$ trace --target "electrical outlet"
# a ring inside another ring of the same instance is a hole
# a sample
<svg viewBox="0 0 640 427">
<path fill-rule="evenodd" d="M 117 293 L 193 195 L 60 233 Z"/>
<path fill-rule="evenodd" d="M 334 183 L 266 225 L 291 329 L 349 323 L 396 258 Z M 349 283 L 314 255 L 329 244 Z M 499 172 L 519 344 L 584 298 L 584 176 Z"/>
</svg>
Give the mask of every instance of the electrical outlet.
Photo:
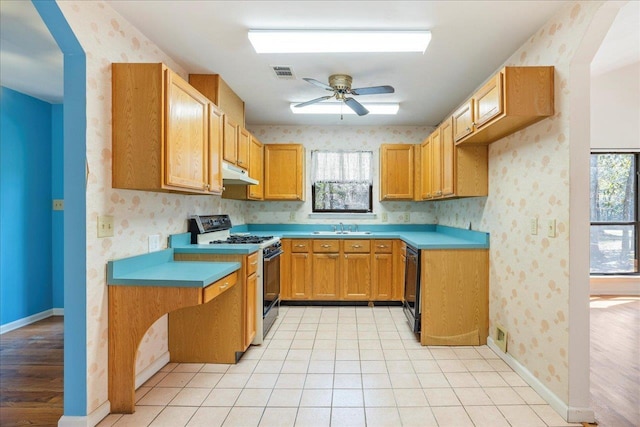
<svg viewBox="0 0 640 427">
<path fill-rule="evenodd" d="M 296 219 L 296 213 L 293 211 L 291 211 L 289 217 L 289 221 L 294 222 Z"/>
<path fill-rule="evenodd" d="M 388 222 L 388 214 L 387 212 L 383 212 L 381 216 L 382 218 L 382 222 Z"/>
<path fill-rule="evenodd" d="M 496 325 L 496 332 L 494 342 L 499 349 L 506 353 L 507 351 L 507 345 L 508 333 L 506 329 L 500 325 Z"/>
<path fill-rule="evenodd" d="M 53 202 L 53 210 L 56 211 L 60 211 L 64 210 L 64 201 L 61 199 L 54 199 Z"/>
<path fill-rule="evenodd" d="M 98 238 L 109 237 L 114 236 L 114 216 L 103 215 L 105 216 L 98 216 L 97 226 L 98 228 Z"/>
<path fill-rule="evenodd" d="M 159 234 L 155 234 L 153 235 L 149 235 L 148 240 L 148 252 L 153 252 L 158 251 L 161 249 L 160 244 L 160 236 Z"/>
<path fill-rule="evenodd" d="M 537 235 L 538 233 L 538 221 L 536 217 L 534 217 L 530 219 L 530 234 L 533 235 Z"/>
<path fill-rule="evenodd" d="M 410 214 L 409 212 L 405 212 L 403 216 L 403 219 L 405 223 L 411 222 L 410 221 Z"/>
<path fill-rule="evenodd" d="M 548 237 L 554 238 L 555 236 L 556 238 L 556 220 L 554 219 L 550 219 L 549 221 L 548 219 L 547 233 Z"/>
</svg>

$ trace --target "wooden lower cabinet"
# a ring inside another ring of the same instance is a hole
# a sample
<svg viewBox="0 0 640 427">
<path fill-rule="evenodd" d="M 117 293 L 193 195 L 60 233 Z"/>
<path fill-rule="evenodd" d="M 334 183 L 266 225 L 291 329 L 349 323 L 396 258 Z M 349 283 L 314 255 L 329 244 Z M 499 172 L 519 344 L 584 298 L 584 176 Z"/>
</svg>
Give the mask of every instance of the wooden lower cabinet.
<svg viewBox="0 0 640 427">
<path fill-rule="evenodd" d="M 489 251 L 485 249 L 467 250 L 421 250 L 421 302 L 422 306 L 421 333 L 421 345 L 485 345 L 488 337 L 488 301 Z"/>
<path fill-rule="evenodd" d="M 169 313 L 169 350 L 172 362 L 217 363 L 236 363 L 236 356 L 248 348 L 256 334 L 257 290 L 257 252 L 249 255 L 225 254 L 175 254 L 174 259 L 178 261 L 206 261 L 241 262 L 241 268 L 237 272 L 237 284 L 212 301 L 189 310 L 179 310 Z M 194 322 L 199 326 L 195 329 Z"/>
<path fill-rule="evenodd" d="M 338 253 L 313 253 L 312 258 L 312 282 L 311 280 L 312 290 L 311 295 L 313 300 L 337 300 L 340 296 L 339 288 L 340 282 L 340 261 Z"/>
<path fill-rule="evenodd" d="M 402 301 L 404 285 L 404 263 L 399 264 L 400 260 L 396 253 L 396 247 L 400 248 L 401 241 L 364 239 L 282 239 L 284 253 L 281 259 L 281 297 L 282 301 L 293 300 L 365 301 Z"/>
</svg>

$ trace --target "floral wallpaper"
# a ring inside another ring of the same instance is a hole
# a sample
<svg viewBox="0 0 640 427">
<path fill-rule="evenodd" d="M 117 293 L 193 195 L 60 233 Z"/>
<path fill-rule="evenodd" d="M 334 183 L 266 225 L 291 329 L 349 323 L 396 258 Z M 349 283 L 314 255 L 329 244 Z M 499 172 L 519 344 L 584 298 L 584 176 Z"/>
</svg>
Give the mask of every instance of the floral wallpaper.
<svg viewBox="0 0 640 427">
<path fill-rule="evenodd" d="M 473 229 L 491 232 L 490 309 L 491 328 L 499 323 L 509 331 L 508 351 L 564 402 L 568 401 L 569 198 L 570 144 L 580 143 L 570 139 L 568 103 L 570 78 L 569 65 L 590 21 L 601 2 L 579 2 L 570 4 L 537 32 L 507 61 L 508 65 L 555 65 L 556 115 L 490 145 L 489 163 L 490 197 L 430 203 L 398 202 L 378 202 L 378 194 L 374 193 L 374 210 L 388 214 L 388 222 L 402 222 L 408 212 L 412 223 L 435 223 L 466 227 L 470 221 Z M 309 220 L 310 198 L 304 203 L 249 202 L 233 201 L 212 196 L 193 196 L 112 189 L 111 181 L 111 62 L 163 62 L 185 78 L 187 72 L 103 2 L 71 1 L 57 3 L 87 54 L 87 159 L 89 170 L 87 189 L 87 412 L 91 413 L 108 399 L 108 346 L 107 293 L 105 266 L 108 260 L 146 253 L 149 234 L 160 234 L 164 249 L 168 235 L 186 231 L 186 218 L 193 213 L 230 213 L 234 224 L 290 222 L 290 211 L 294 212 L 294 222 L 320 222 L 328 220 Z M 305 145 L 307 158 L 313 148 L 348 147 L 370 149 L 374 152 L 375 180 L 378 176 L 378 146 L 385 142 L 419 143 L 433 128 L 428 126 L 384 127 L 248 126 L 263 143 L 299 142 Z M 150 328 L 138 350 L 137 372 L 147 367 L 167 350 L 166 319 L 161 319 Z M 97 215 L 114 215 L 115 237 L 98 239 L 95 234 Z M 549 238 L 540 230 L 539 235 L 529 235 L 528 226 L 531 217 L 537 217 L 541 226 L 549 219 L 556 219 L 557 237 Z M 381 222 L 381 216 L 360 222 Z"/>
<path fill-rule="evenodd" d="M 569 215 L 570 167 L 589 167 L 589 165 L 571 165 L 569 147 L 583 142 L 570 140 L 568 107 L 571 60 L 600 2 L 580 2 L 570 4 L 536 33 L 506 61 L 505 65 L 555 65 L 555 115 L 489 145 L 489 194 L 487 198 L 457 200 L 437 203 L 436 212 L 439 224 L 461 227 L 470 222 L 491 235 L 490 266 L 490 332 L 499 324 L 509 331 L 508 352 L 564 402 L 568 402 L 568 355 L 569 332 L 568 325 L 569 285 Z M 546 223 L 556 220 L 557 237 L 546 237 Z M 529 234 L 530 218 L 538 218 L 538 235 Z"/>
<path fill-rule="evenodd" d="M 420 144 L 435 128 L 427 126 L 248 126 L 249 130 L 263 143 L 297 143 L 305 145 L 305 202 L 249 202 L 246 206 L 246 222 L 253 223 L 334 223 L 335 219 L 308 218 L 312 210 L 311 204 L 310 178 L 311 150 L 327 150 L 369 150 L 373 152 L 373 210 L 376 215 L 374 219 L 338 219 L 346 224 L 351 223 L 365 224 L 384 223 L 383 214 L 387 215 L 388 223 L 397 223 L 430 224 L 435 223 L 435 206 L 431 203 L 403 201 L 387 202 L 379 202 L 379 169 L 380 165 L 379 148 L 382 143 L 395 143 Z M 293 220 L 290 212 L 294 213 Z M 408 213 L 408 220 L 404 219 Z"/>
</svg>

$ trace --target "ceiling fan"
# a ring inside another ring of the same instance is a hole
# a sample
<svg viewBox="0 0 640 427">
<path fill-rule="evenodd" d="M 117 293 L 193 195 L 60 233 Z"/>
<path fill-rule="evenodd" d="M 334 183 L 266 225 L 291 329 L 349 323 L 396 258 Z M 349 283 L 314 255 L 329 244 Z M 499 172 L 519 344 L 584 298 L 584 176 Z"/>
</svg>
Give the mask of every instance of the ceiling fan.
<svg viewBox="0 0 640 427">
<path fill-rule="evenodd" d="M 301 108 L 319 102 L 333 98 L 343 102 L 357 114 L 361 116 L 368 114 L 369 112 L 363 105 L 353 98 L 346 95 L 366 95 L 375 94 L 394 93 L 394 87 L 386 85 L 351 89 L 352 77 L 345 74 L 335 74 L 330 76 L 328 85 L 312 78 L 304 78 L 304 80 L 314 85 L 334 93 L 333 94 L 321 97 L 295 105 L 296 108 Z"/>
</svg>

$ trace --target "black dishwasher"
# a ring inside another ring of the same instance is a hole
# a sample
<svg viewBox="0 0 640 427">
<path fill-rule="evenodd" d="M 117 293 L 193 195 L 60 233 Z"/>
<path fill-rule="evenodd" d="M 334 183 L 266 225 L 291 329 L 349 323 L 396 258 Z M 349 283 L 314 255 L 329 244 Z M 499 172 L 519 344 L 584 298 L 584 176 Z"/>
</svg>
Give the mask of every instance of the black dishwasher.
<svg viewBox="0 0 640 427">
<path fill-rule="evenodd" d="M 405 268 L 405 277 L 404 296 L 403 309 L 405 314 L 414 333 L 419 334 L 421 329 L 420 285 L 420 250 L 407 245 Z"/>
</svg>

